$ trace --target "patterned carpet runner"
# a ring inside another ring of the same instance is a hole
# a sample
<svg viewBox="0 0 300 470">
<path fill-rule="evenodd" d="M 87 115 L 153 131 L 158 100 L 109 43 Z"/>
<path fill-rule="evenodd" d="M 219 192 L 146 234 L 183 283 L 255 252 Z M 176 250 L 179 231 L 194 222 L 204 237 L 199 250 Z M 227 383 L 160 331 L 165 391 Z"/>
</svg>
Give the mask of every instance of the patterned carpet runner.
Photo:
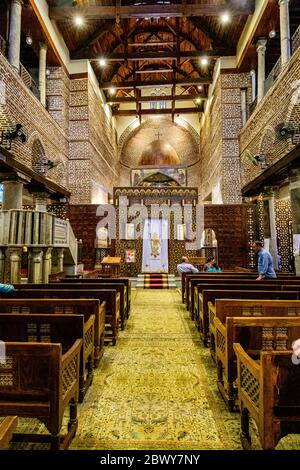
<svg viewBox="0 0 300 470">
<path fill-rule="evenodd" d="M 144 275 L 144 288 L 157 289 L 169 289 L 168 274 L 150 273 Z"/>
</svg>

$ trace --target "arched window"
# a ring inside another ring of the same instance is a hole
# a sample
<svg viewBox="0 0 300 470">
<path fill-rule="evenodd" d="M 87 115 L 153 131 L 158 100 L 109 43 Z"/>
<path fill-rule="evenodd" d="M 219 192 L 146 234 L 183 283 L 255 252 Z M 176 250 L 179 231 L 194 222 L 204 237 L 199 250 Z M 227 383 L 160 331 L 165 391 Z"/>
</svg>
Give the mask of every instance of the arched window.
<svg viewBox="0 0 300 470">
<path fill-rule="evenodd" d="M 161 109 L 166 109 L 166 103 L 165 99 L 163 99 L 159 102 L 160 108 Z M 161 97 L 165 97 L 166 95 L 165 91 L 164 93 L 163 91 L 160 95 Z"/>
<path fill-rule="evenodd" d="M 157 108 L 157 101 L 151 101 L 150 104 L 150 109 L 152 110 L 156 110 Z M 157 96 L 156 92 L 154 90 L 152 93 L 151 91 L 151 96 Z"/>
<path fill-rule="evenodd" d="M 32 150 L 32 166 L 33 170 L 42 175 L 45 175 L 46 171 L 46 158 L 44 149 L 39 139 L 35 139 L 33 143 Z"/>
</svg>

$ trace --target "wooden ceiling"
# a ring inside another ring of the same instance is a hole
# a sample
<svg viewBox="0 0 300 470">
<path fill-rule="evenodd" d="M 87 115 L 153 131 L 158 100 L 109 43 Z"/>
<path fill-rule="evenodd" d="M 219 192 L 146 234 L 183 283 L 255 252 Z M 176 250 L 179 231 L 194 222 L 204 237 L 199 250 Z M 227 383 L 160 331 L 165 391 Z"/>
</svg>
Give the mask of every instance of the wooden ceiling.
<svg viewBox="0 0 300 470">
<path fill-rule="evenodd" d="M 199 85 L 203 85 L 200 95 L 205 97 L 210 83 L 215 62 L 218 57 L 235 55 L 237 43 L 250 13 L 254 11 L 254 0 L 194 0 L 190 1 L 154 0 L 76 0 L 76 6 L 72 6 L 72 0 L 47 0 L 50 7 L 50 17 L 55 19 L 73 59 L 85 58 L 90 60 L 100 84 L 106 92 L 109 87 L 115 86 L 117 91 L 112 100 L 117 103 L 117 99 L 126 97 L 137 103 L 136 110 L 139 111 L 138 103 L 141 97 L 141 91 L 144 87 L 167 86 L 171 87 L 172 108 L 175 113 L 176 87 L 180 85 L 188 96 L 199 96 Z M 223 25 L 220 20 L 220 14 L 225 11 L 230 11 L 233 17 L 231 23 Z M 73 20 L 76 15 L 82 16 L 85 23 L 80 27 L 76 27 Z M 209 57 L 209 64 L 203 67 L 199 60 L 204 56 Z M 107 65 L 103 68 L 99 63 L 100 58 L 107 59 Z M 112 101 L 108 93 L 107 98 Z"/>
</svg>

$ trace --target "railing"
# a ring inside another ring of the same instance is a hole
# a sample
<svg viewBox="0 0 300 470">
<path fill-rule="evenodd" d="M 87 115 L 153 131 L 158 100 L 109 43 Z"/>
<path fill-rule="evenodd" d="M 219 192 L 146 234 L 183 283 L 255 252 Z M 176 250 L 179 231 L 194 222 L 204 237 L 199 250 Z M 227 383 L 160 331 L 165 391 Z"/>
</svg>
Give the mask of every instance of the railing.
<svg viewBox="0 0 300 470">
<path fill-rule="evenodd" d="M 267 93 L 269 89 L 273 86 L 273 84 L 276 80 L 280 74 L 282 70 L 281 60 L 281 56 L 275 64 L 266 80 L 264 85 L 265 87 L 265 94 Z"/>
<path fill-rule="evenodd" d="M 52 214 L 40 211 L 14 210 L 5 210 L 0 212 L 0 246 L 9 246 L 20 247 L 24 246 L 31 247 L 59 247 L 69 249 L 74 264 L 77 264 L 77 256 L 78 248 L 76 239 L 69 221 L 58 218 Z"/>
<path fill-rule="evenodd" d="M 73 260 L 75 265 L 77 265 L 78 261 L 78 243 L 71 226 L 69 222 L 70 221 L 66 221 L 68 222 L 68 247 Z"/>
<path fill-rule="evenodd" d="M 267 93 L 279 76 L 282 70 L 281 60 L 280 56 L 278 60 L 272 69 L 269 75 L 266 79 L 264 84 L 265 94 Z M 300 46 L 300 25 L 297 30 L 295 32 L 291 40 L 291 44 L 292 54 L 293 55 Z M 250 116 L 254 111 L 256 107 L 257 103 L 257 99 L 254 102 L 250 104 Z"/>
<path fill-rule="evenodd" d="M 294 54 L 296 50 L 300 47 L 300 25 L 294 34 L 292 38 L 292 53 Z"/>
<path fill-rule="evenodd" d="M 4 56 L 6 55 L 7 47 L 7 43 L 5 39 L 0 35 L 0 51 Z"/>
<path fill-rule="evenodd" d="M 32 92 L 39 100 L 40 98 L 40 94 L 38 86 L 30 74 L 24 66 L 20 63 L 20 76 L 24 83 Z"/>
</svg>

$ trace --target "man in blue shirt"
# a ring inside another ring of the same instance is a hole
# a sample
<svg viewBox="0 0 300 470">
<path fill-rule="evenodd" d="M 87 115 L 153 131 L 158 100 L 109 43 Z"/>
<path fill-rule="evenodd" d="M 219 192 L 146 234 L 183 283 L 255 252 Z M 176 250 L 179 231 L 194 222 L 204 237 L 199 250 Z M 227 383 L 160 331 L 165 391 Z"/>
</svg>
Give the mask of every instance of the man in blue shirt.
<svg viewBox="0 0 300 470">
<path fill-rule="evenodd" d="M 6 294 L 8 294 L 14 292 L 15 290 L 14 286 L 9 284 L 1 284 L 0 282 L 0 295 L 1 293 Z"/>
<path fill-rule="evenodd" d="M 177 269 L 179 273 L 197 273 L 200 271 L 188 262 L 188 258 L 186 257 L 182 257 L 182 263 L 181 263 L 177 265 Z"/>
<path fill-rule="evenodd" d="M 262 244 L 260 241 L 257 241 L 253 242 L 252 247 L 256 254 L 258 254 L 258 271 L 259 277 L 255 280 L 270 279 L 274 279 L 277 277 L 274 269 L 273 264 L 272 258 L 269 252 L 265 249 L 264 249 Z"/>
</svg>

